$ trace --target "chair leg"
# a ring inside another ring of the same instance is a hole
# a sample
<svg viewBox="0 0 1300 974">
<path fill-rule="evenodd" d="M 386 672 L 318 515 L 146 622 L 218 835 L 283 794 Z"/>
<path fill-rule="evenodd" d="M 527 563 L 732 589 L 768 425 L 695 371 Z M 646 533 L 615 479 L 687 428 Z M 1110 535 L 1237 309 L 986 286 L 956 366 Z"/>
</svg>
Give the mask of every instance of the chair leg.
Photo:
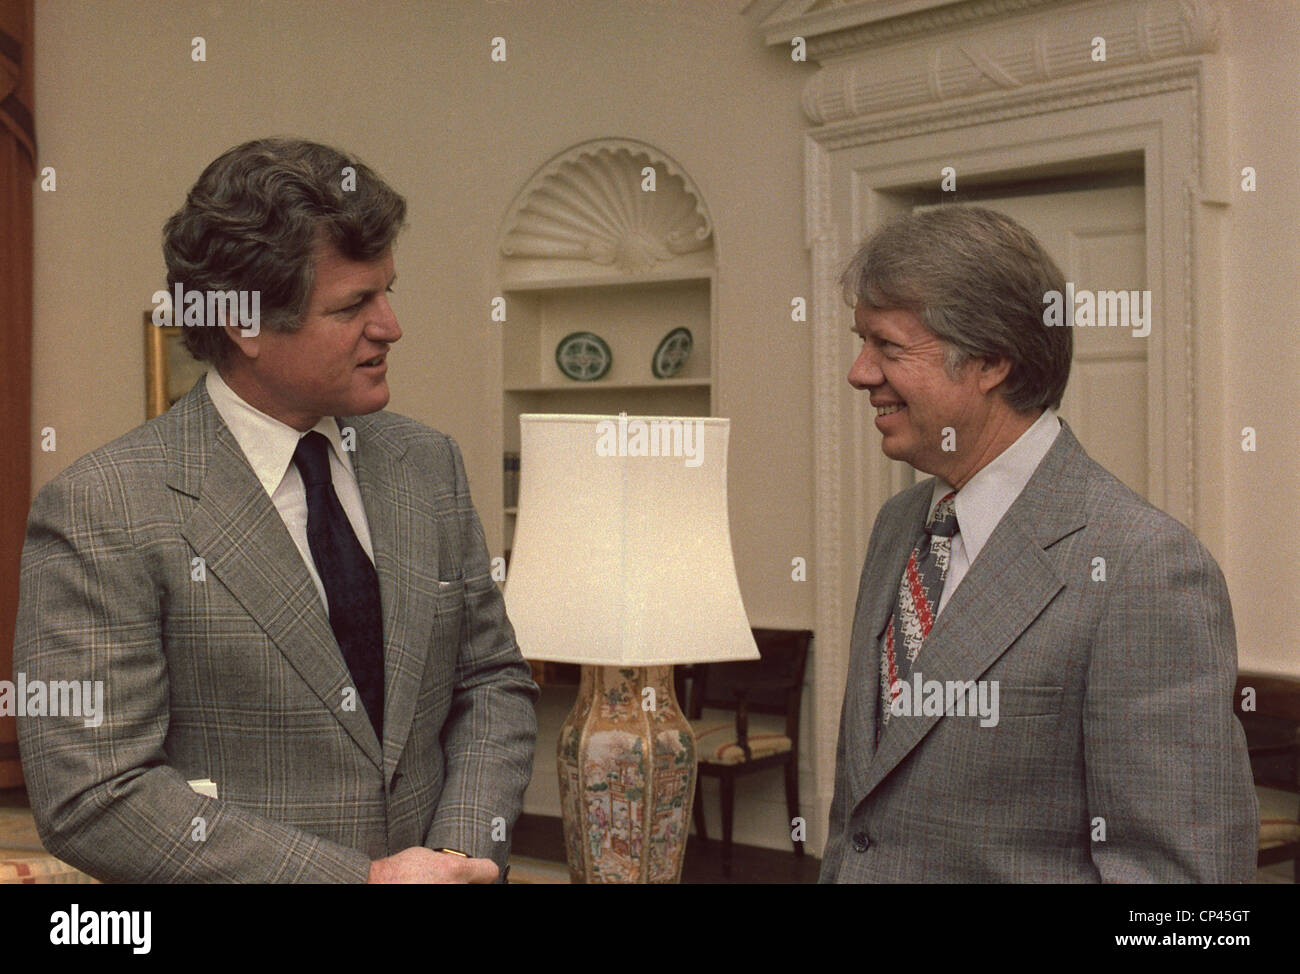
<svg viewBox="0 0 1300 974">
<path fill-rule="evenodd" d="M 693 815 L 697 836 L 703 842 L 708 841 L 705 823 L 705 816 L 702 801 L 702 776 L 697 774 L 695 786 Z"/>
<path fill-rule="evenodd" d="M 793 820 L 799 816 L 798 777 L 796 762 L 792 760 L 785 764 L 785 787 L 787 811 L 792 833 L 792 839 L 796 856 L 802 856 L 804 852 L 804 841 L 793 841 Z"/>
<path fill-rule="evenodd" d="M 730 774 L 723 774 L 720 778 L 722 813 L 723 847 L 722 860 L 724 876 L 729 878 L 731 874 L 732 850 L 732 839 L 734 804 L 734 777 Z"/>
</svg>

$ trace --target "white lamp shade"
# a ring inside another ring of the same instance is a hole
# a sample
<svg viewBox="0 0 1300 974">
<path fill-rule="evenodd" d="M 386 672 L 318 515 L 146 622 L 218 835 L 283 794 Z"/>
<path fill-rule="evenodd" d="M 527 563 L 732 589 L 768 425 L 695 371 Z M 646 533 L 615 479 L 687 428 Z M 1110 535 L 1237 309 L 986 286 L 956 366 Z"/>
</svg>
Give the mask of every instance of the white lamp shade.
<svg viewBox="0 0 1300 974">
<path fill-rule="evenodd" d="M 521 416 L 520 499 L 504 601 L 523 654 L 527 659 L 631 667 L 759 658 L 736 580 L 729 530 L 726 487 L 727 419 L 711 418 L 526 414 Z"/>
</svg>

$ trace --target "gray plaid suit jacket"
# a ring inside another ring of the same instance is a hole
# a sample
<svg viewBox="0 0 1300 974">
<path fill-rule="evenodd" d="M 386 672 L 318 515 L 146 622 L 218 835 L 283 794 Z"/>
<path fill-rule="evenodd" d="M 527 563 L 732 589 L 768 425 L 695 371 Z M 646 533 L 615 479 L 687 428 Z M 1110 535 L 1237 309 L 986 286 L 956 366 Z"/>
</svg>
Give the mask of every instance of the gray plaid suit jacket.
<svg viewBox="0 0 1300 974">
<path fill-rule="evenodd" d="M 339 420 L 356 431 L 354 465 L 371 530 L 381 594 L 386 666 L 384 741 L 380 743 L 360 706 L 348 709 L 350 678 L 317 591 L 282 520 L 199 381 L 172 410 L 72 464 L 45 487 L 32 504 L 22 568 L 14 668 L 31 680 L 104 680 L 104 720 L 97 728 L 76 717 L 29 716 L 18 723 L 23 766 L 40 835 L 51 853 L 99 878 L 112 881 L 365 881 L 370 861 L 411 846 L 450 847 L 506 865 L 508 842 L 530 776 L 536 732 L 536 693 L 494 583 L 459 450 L 451 439 L 405 417 L 383 412 Z M 200 797 L 186 783 L 204 777 L 217 783 L 218 799 Z"/>
<path fill-rule="evenodd" d="M 837 773 L 821 882 L 955 882 L 1248 881 L 1253 878 L 1259 818 L 1243 733 L 1232 711 L 1237 651 L 1227 587 L 1213 558 L 1185 527 L 1148 504 L 1092 460 L 1065 424 L 1054 444 L 951 596 L 912 667 L 927 680 L 998 680 L 1000 716 L 994 727 L 966 715 L 893 717 L 875 747 L 880 645 L 904 566 L 927 513 L 933 480 L 906 489 L 883 506 L 872 531 L 858 598 L 837 754 Z M 1105 581 L 1093 581 L 1094 558 L 1105 558 Z"/>
</svg>

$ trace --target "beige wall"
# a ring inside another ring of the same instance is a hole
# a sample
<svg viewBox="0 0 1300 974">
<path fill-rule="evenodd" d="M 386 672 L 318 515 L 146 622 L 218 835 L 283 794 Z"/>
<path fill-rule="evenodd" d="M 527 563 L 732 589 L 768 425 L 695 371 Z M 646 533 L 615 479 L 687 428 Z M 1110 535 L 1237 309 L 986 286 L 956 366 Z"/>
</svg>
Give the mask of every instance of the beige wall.
<svg viewBox="0 0 1300 974">
<path fill-rule="evenodd" d="M 1223 388 L 1211 393 L 1221 406 L 1226 506 L 1224 551 L 1217 552 L 1228 582 L 1236 620 L 1241 668 L 1300 674 L 1300 488 L 1300 342 L 1296 298 L 1300 277 L 1300 79 L 1295 55 L 1300 49 L 1300 1 L 1268 0 L 1232 6 L 1232 22 L 1224 42 L 1232 77 L 1229 111 L 1232 139 L 1227 161 L 1232 173 L 1224 261 L 1225 358 Z M 1254 166 L 1259 184 L 1255 193 L 1241 192 L 1240 170 Z M 1248 425 L 1257 430 L 1258 452 L 1241 451 L 1241 430 Z"/>
</svg>

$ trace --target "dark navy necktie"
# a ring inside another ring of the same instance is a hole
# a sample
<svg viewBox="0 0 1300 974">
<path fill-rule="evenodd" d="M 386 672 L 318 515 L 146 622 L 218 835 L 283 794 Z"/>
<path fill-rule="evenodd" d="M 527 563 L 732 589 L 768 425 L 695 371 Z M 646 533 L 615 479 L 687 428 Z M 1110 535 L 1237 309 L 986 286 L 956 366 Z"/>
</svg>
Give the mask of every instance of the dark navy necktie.
<svg viewBox="0 0 1300 974">
<path fill-rule="evenodd" d="M 384 678 L 382 622 L 378 578 L 374 567 L 358 540 L 334 490 L 330 471 L 329 442 L 321 433 L 313 431 L 300 438 L 293 459 L 304 481 L 308 511 L 307 535 L 313 560 L 326 592 L 330 622 L 361 701 L 382 745 Z"/>
</svg>

